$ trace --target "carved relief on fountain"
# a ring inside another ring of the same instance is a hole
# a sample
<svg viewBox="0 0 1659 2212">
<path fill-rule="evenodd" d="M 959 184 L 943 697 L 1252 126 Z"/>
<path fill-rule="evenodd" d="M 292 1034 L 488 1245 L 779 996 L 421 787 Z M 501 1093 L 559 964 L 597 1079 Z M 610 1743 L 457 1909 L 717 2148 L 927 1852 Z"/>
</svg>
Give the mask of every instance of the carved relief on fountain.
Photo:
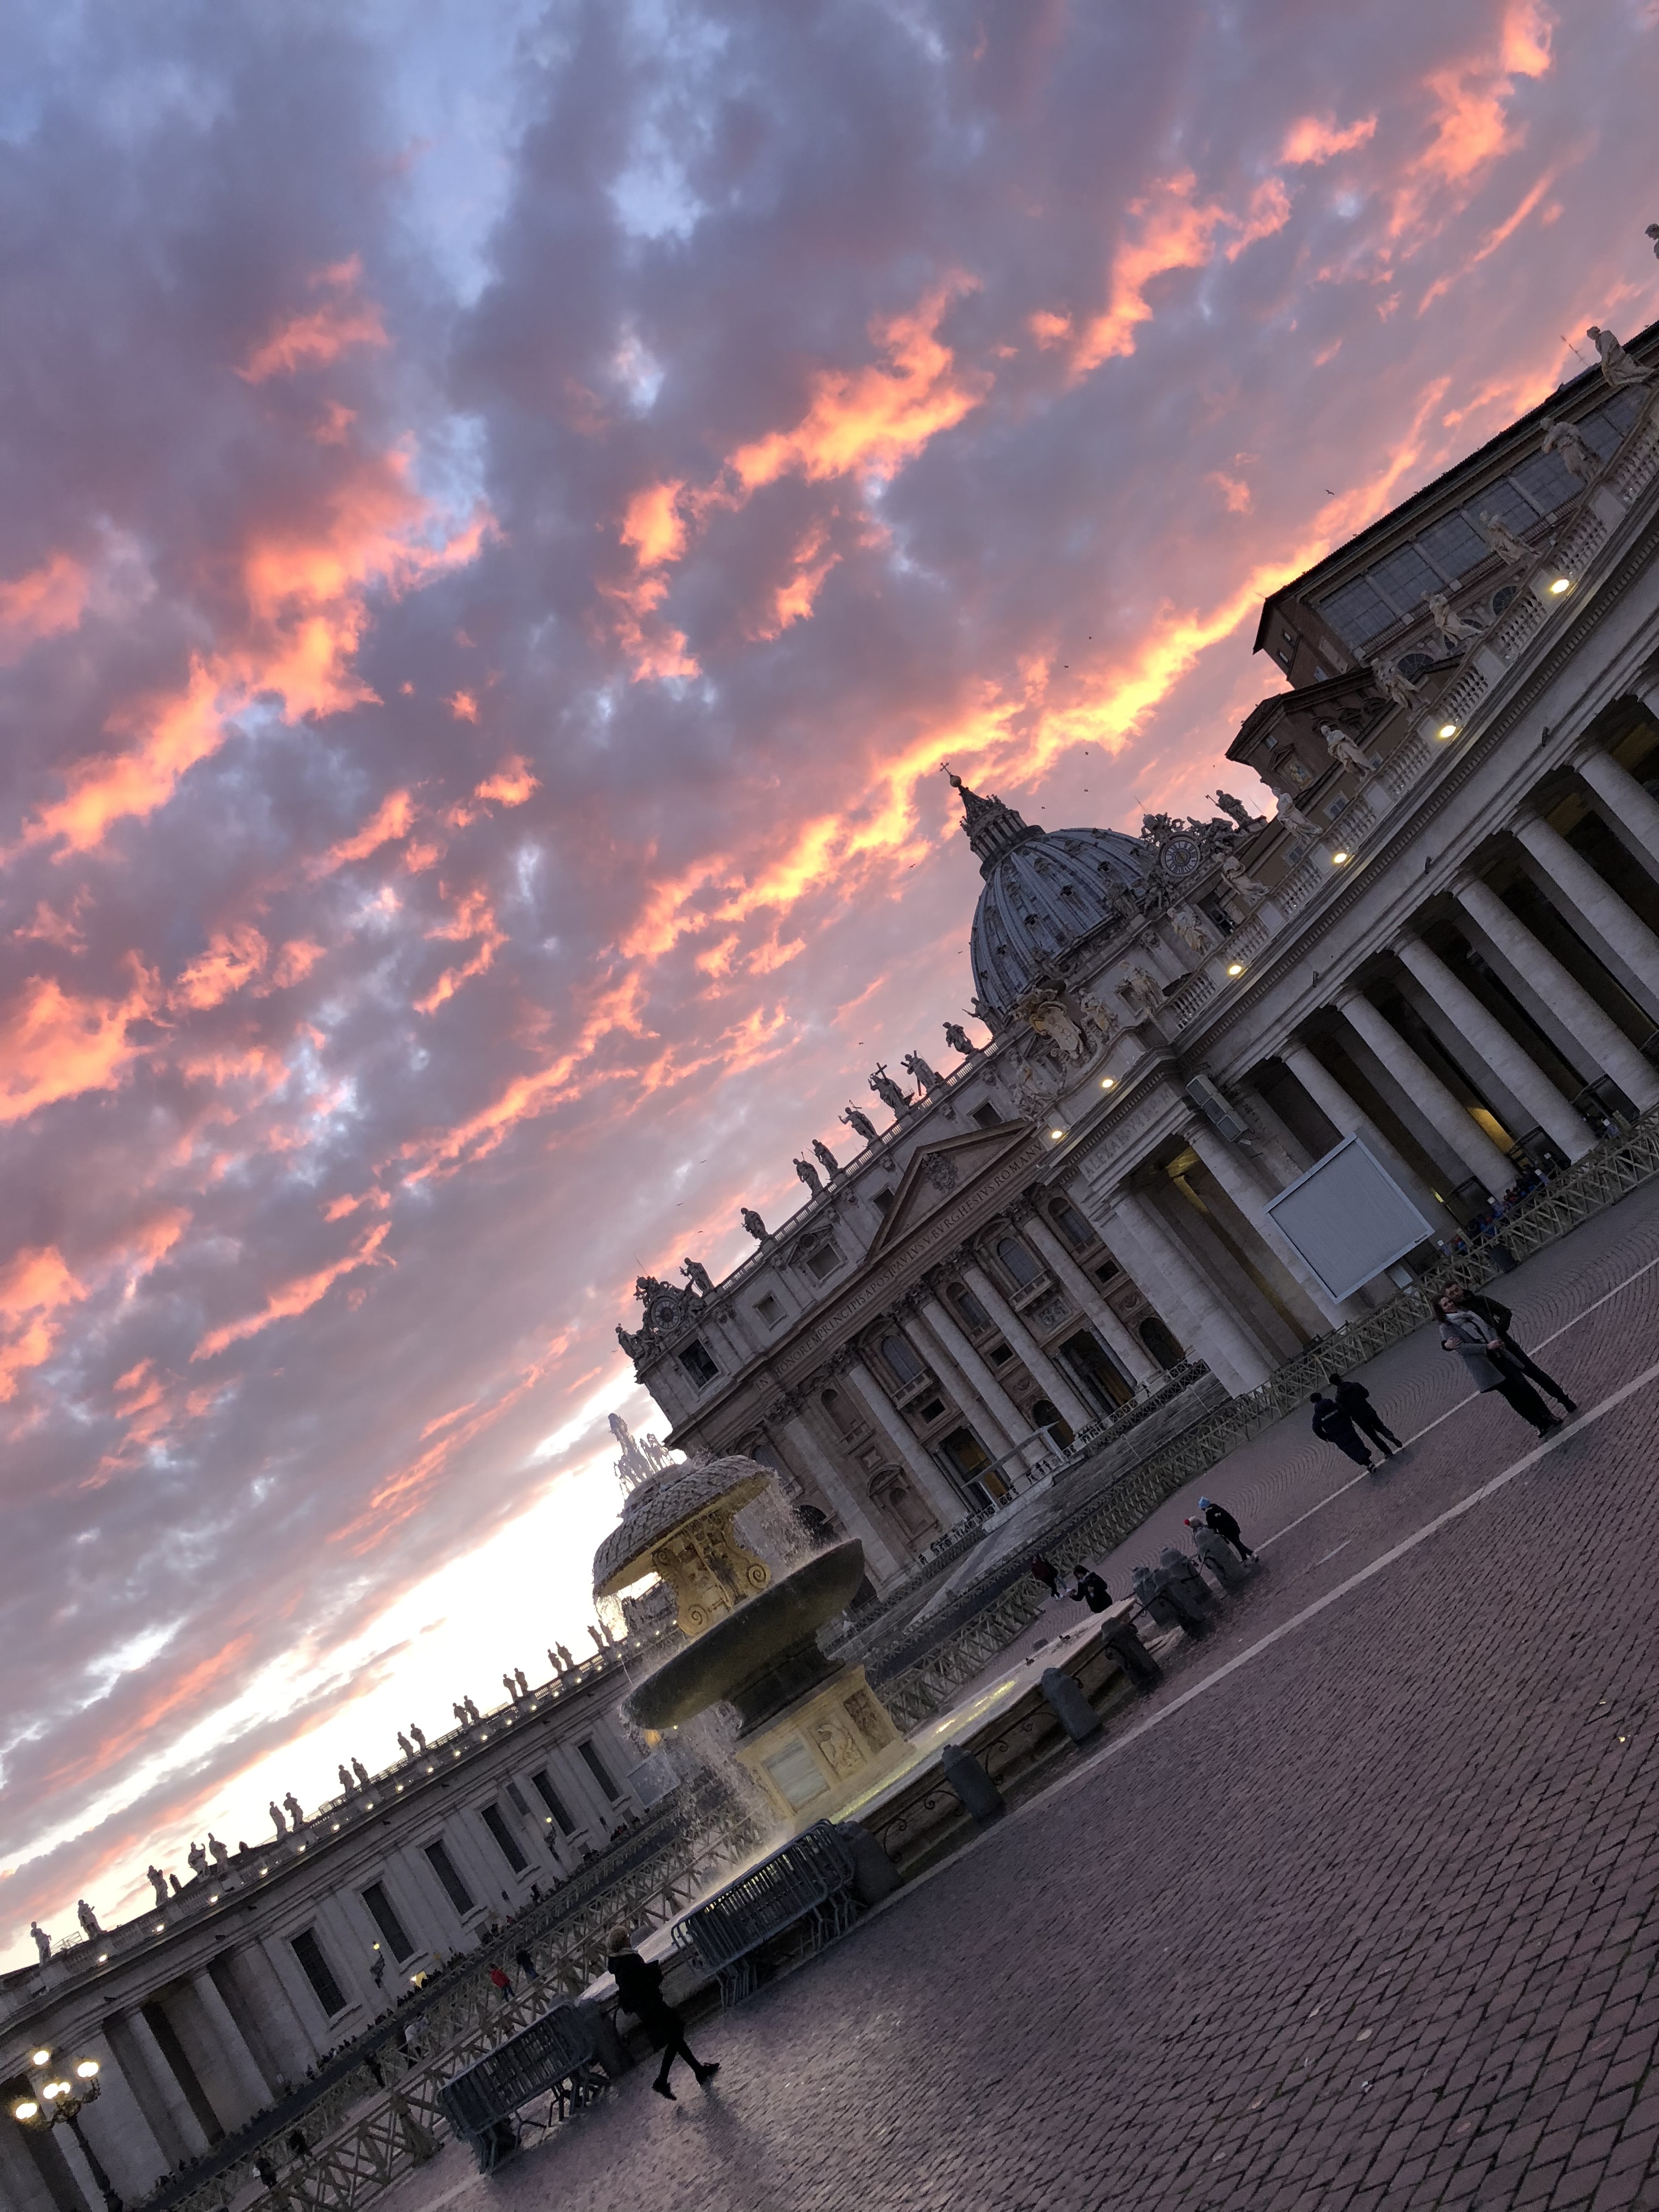
<svg viewBox="0 0 1659 2212">
<path fill-rule="evenodd" d="M 732 1510 L 715 1508 L 651 1551 L 650 1565 L 674 1593 L 679 1628 L 691 1638 L 769 1585 L 771 1573 L 763 1560 L 743 1546 L 733 1529 Z"/>
</svg>

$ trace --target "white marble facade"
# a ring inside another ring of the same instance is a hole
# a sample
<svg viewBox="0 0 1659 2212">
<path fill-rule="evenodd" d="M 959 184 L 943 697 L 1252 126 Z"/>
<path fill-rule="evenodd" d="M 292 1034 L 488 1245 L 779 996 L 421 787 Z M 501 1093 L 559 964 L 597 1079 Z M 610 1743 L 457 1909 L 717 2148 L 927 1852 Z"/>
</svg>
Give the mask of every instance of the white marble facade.
<svg viewBox="0 0 1659 2212">
<path fill-rule="evenodd" d="M 688 1260 L 682 1285 L 641 1279 L 639 1327 L 618 1331 L 680 1449 L 755 1453 L 805 1505 L 862 1540 L 878 1588 L 964 1515 L 1018 1486 L 1060 1446 L 1185 1359 L 1243 1392 L 1339 1322 L 1395 1292 L 1389 1279 L 1334 1302 L 1272 1226 L 1266 1202 L 1343 1135 L 1359 1133 L 1447 1237 L 1532 1164 L 1562 1167 L 1659 1097 L 1659 416 L 1645 385 L 1613 390 L 1593 371 L 1269 600 L 1256 639 L 1289 681 L 1249 716 L 1227 755 L 1261 779 L 1206 819 L 1149 818 L 1142 835 L 1042 828 L 963 786 L 963 829 L 984 878 L 970 932 L 981 1042 L 951 1023 L 947 1073 L 910 1054 L 905 1085 L 880 1065 L 848 1110 L 849 1146 L 799 1164 L 809 1200 L 781 1224 L 745 1214 L 757 1249 L 721 1283 Z M 1563 465 L 1554 420 L 1577 425 L 1577 471 Z M 1630 343 L 1638 362 L 1659 362 L 1659 325 Z"/>
</svg>

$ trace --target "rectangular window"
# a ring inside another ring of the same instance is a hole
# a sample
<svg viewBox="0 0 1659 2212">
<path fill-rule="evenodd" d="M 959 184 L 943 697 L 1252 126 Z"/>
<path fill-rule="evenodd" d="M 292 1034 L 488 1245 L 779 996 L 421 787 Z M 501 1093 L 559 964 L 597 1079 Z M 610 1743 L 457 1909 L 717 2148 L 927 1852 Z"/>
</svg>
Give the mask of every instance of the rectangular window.
<svg viewBox="0 0 1659 2212">
<path fill-rule="evenodd" d="M 769 1327 L 773 1326 L 782 1317 L 782 1309 L 778 1298 L 768 1292 L 757 1300 L 756 1310 L 759 1316 Z"/>
<path fill-rule="evenodd" d="M 489 1806 L 482 1808 L 482 1819 L 514 1873 L 523 1873 L 527 1864 L 526 1858 L 497 1807 Z"/>
<path fill-rule="evenodd" d="M 1539 518 L 1535 509 L 1506 478 L 1501 478 L 1487 487 L 1464 511 L 1472 526 L 1477 527 L 1480 513 L 1489 514 L 1522 538 L 1538 527 Z"/>
<path fill-rule="evenodd" d="M 820 1245 L 807 1255 L 806 1261 L 807 1268 L 816 1279 L 822 1280 L 841 1266 L 841 1255 L 837 1248 L 830 1242 Z"/>
<path fill-rule="evenodd" d="M 715 1363 L 701 1340 L 694 1340 L 683 1348 L 678 1355 L 682 1364 L 701 1389 L 717 1377 L 720 1371 Z"/>
<path fill-rule="evenodd" d="M 972 1110 L 971 1118 L 975 1123 L 983 1127 L 994 1127 L 1000 1125 L 1002 1118 L 995 1107 L 988 1102 L 975 1107 Z"/>
<path fill-rule="evenodd" d="M 1419 542 L 1421 551 L 1443 578 L 1453 582 L 1476 568 L 1488 556 L 1489 550 L 1483 538 L 1463 515 L 1453 513 L 1424 532 Z"/>
<path fill-rule="evenodd" d="M 308 1929 L 292 1938 L 291 1948 L 325 2015 L 331 2018 L 346 2008 L 347 2001 L 331 1972 L 313 1931 Z"/>
<path fill-rule="evenodd" d="M 1368 581 L 1403 615 L 1412 614 L 1430 595 L 1442 588 L 1442 580 L 1414 546 L 1407 545 L 1396 550 L 1368 573 Z"/>
<path fill-rule="evenodd" d="M 576 1747 L 577 1752 L 609 1801 L 615 1802 L 620 1799 L 621 1792 L 610 1776 L 593 1743 L 586 1740 Z"/>
<path fill-rule="evenodd" d="M 363 1899 L 394 1960 L 400 1964 L 411 1955 L 415 1948 L 402 1924 L 382 1883 L 375 1882 L 362 1892 Z"/>
<path fill-rule="evenodd" d="M 1393 611 L 1362 577 L 1318 603 L 1317 611 L 1346 645 L 1356 649 L 1391 626 L 1396 618 Z"/>
<path fill-rule="evenodd" d="M 426 1847 L 426 1856 L 451 1903 L 458 1912 L 464 1914 L 474 1909 L 475 1903 L 442 1842 L 438 1840 Z"/>
<path fill-rule="evenodd" d="M 894 1201 L 894 1194 L 890 1188 L 884 1188 L 871 1193 L 871 1200 L 878 1213 L 884 1217 L 889 1212 Z"/>
<path fill-rule="evenodd" d="M 575 1825 L 566 1806 L 555 1788 L 547 1772 L 542 1770 L 531 1777 L 532 1784 L 545 1805 L 556 1826 L 562 1835 L 568 1836 L 574 1833 Z"/>
<path fill-rule="evenodd" d="M 1556 453 L 1536 453 L 1516 467 L 1510 473 L 1515 484 L 1547 516 L 1574 499 L 1581 487 Z"/>
</svg>

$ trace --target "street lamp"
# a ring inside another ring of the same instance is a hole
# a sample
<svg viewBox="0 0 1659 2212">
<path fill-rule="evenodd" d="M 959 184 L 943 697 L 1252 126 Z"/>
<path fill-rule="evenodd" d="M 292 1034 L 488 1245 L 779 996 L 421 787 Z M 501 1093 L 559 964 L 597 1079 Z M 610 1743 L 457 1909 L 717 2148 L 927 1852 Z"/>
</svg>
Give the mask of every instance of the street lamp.
<svg viewBox="0 0 1659 2212">
<path fill-rule="evenodd" d="M 80 2124 L 81 2108 L 96 2100 L 100 2091 L 100 2064 L 89 2057 L 71 2063 L 64 2070 L 53 2069 L 52 2051 L 39 2049 L 32 2054 L 32 2070 L 35 2075 L 35 2094 L 12 2105 L 12 2116 L 20 2124 L 44 2133 L 60 2122 L 69 2125 L 109 2212 L 124 2212 L 122 2202 Z"/>
</svg>

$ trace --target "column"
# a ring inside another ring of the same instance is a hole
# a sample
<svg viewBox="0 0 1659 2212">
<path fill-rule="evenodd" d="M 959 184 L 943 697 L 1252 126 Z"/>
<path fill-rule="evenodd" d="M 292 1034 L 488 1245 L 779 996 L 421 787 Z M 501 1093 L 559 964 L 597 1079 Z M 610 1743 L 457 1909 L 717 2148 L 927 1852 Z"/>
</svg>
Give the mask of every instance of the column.
<svg viewBox="0 0 1659 2212">
<path fill-rule="evenodd" d="M 1034 1208 L 1020 1225 L 1103 1340 L 1103 1346 L 1133 1382 L 1147 1382 L 1161 1371 L 1147 1351 L 1110 1307 L 1085 1272 L 1066 1249 L 1060 1236 L 1042 1218 L 1040 1208 Z"/>
<path fill-rule="evenodd" d="M 1336 1328 L 1367 1310 L 1352 1301 L 1335 1298 L 1327 1291 L 1298 1251 L 1289 1243 L 1267 1211 L 1265 1195 L 1254 1176 L 1223 1137 L 1206 1123 L 1199 1123 L 1187 1133 L 1187 1141 L 1273 1256 L 1279 1261 L 1329 1327 Z"/>
<path fill-rule="evenodd" d="M 1578 774 L 1605 804 L 1610 815 L 1639 841 L 1651 864 L 1659 868 L 1659 805 L 1644 786 L 1607 752 L 1596 748 L 1588 750 L 1573 762 Z"/>
<path fill-rule="evenodd" d="M 276 2093 L 274 2085 L 268 2082 L 210 1972 L 204 1970 L 191 1977 L 191 1986 L 206 2016 L 218 2054 L 232 2081 L 240 2101 L 246 2104 L 245 2118 L 272 2101 Z"/>
<path fill-rule="evenodd" d="M 938 1345 L 927 1354 L 961 1377 L 962 1394 L 975 1398 L 1000 1431 L 1010 1451 L 1024 1462 L 1027 1472 L 1038 1458 L 1047 1458 L 1050 1448 L 1047 1439 L 1035 1436 L 1030 1423 L 1012 1402 L 991 1369 L 963 1333 L 937 1292 L 926 1291 L 920 1304 L 919 1317 Z M 1018 1468 L 1004 1469 L 1011 1476 Z"/>
<path fill-rule="evenodd" d="M 1237 1395 L 1253 1389 L 1267 1379 L 1273 1367 L 1204 1277 L 1172 1230 L 1162 1221 L 1150 1200 L 1140 1193 L 1121 1187 L 1111 1196 L 1112 1213 L 1109 1240 L 1122 1235 L 1140 1249 L 1140 1261 L 1133 1269 L 1138 1281 L 1158 1285 L 1160 1306 L 1167 1300 L 1179 1310 L 1184 1323 L 1182 1332 L 1188 1346 Z"/>
<path fill-rule="evenodd" d="M 1493 1197 L 1498 1197 L 1516 1180 L 1516 1168 L 1405 1039 L 1362 993 L 1340 995 L 1337 1002 L 1342 1014 L 1457 1158 Z"/>
<path fill-rule="evenodd" d="M 172 2126 L 185 2146 L 185 2156 L 193 2158 L 209 2148 L 208 2137 L 142 2011 L 136 2008 L 125 2017 L 125 2029 L 131 2037 Z"/>
<path fill-rule="evenodd" d="M 252 2045 L 256 2034 L 264 2051 L 255 2048 L 255 2055 L 280 2089 L 300 2079 L 317 2052 L 260 1944 L 252 1942 L 233 1952 L 221 1954 L 219 1961 L 238 1996 L 243 2013 L 252 2024 L 253 2036 L 245 2028 Z"/>
<path fill-rule="evenodd" d="M 108 2172 L 118 2192 L 129 2203 L 140 2202 L 178 2160 L 158 2137 L 112 2040 L 107 2022 L 101 2035 L 95 2031 L 75 2038 L 75 2056 L 84 2054 L 98 2061 L 100 2067 L 99 2099 L 83 2112 L 82 2123 L 94 2151 Z M 95 2194 L 88 2201 L 94 2207 L 101 2207 L 101 2197 Z M 0 2185 L 0 2203 L 9 2203 Z"/>
<path fill-rule="evenodd" d="M 1457 1030 L 1535 1123 L 1541 1127 L 1573 1162 L 1594 1149 L 1595 1140 L 1581 1116 L 1502 1024 L 1422 939 L 1407 934 L 1395 946 L 1399 959 L 1456 1025 Z"/>
<path fill-rule="evenodd" d="M 913 1305 L 908 1293 L 897 1303 L 895 1309 L 899 1328 L 926 1366 L 935 1372 L 969 1419 L 982 1419 L 994 1453 L 1008 1453 L 1027 1432 L 1029 1425 L 1019 1419 L 1003 1391 L 997 1394 L 1009 1407 L 1006 1417 L 978 1390 L 969 1375 L 951 1357 L 948 1350 L 920 1320 L 921 1296 L 917 1296 Z"/>
<path fill-rule="evenodd" d="M 1431 1190 L 1339 1081 L 1306 1045 L 1292 1040 L 1279 1055 L 1341 1136 L 1358 1136 L 1443 1237 L 1459 1234 L 1457 1226 Z"/>
<path fill-rule="evenodd" d="M 898 1456 L 946 1531 L 956 1527 L 967 1516 L 966 1504 L 924 1451 L 878 1382 L 860 1359 L 852 1358 L 845 1372 L 894 1446 Z"/>
<path fill-rule="evenodd" d="M 1552 826 L 1537 817 L 1517 819 L 1513 831 L 1520 843 L 1623 963 L 1656 997 L 1659 997 L 1659 941 L 1603 878 Z"/>
<path fill-rule="evenodd" d="M 879 1584 L 897 1576 L 902 1564 L 844 1477 L 830 1459 L 799 1410 L 791 1410 L 781 1426 L 787 1445 L 794 1451 L 829 1499 L 849 1534 L 861 1540 L 871 1576 Z M 948 1529 L 960 1515 L 960 1504 L 953 1500 L 953 1510 L 940 1524 Z"/>
<path fill-rule="evenodd" d="M 1490 941 L 1583 1044 L 1594 1060 L 1619 1085 L 1640 1110 L 1659 1104 L 1659 1076 L 1620 1028 L 1486 882 L 1476 877 L 1454 885 L 1454 894 Z"/>
<path fill-rule="evenodd" d="M 963 1275 L 1037 1382 L 1042 1392 L 1075 1431 L 1092 1425 L 1097 1417 L 1036 1344 L 1025 1325 L 982 1268 L 971 1262 L 963 1266 Z"/>
</svg>

